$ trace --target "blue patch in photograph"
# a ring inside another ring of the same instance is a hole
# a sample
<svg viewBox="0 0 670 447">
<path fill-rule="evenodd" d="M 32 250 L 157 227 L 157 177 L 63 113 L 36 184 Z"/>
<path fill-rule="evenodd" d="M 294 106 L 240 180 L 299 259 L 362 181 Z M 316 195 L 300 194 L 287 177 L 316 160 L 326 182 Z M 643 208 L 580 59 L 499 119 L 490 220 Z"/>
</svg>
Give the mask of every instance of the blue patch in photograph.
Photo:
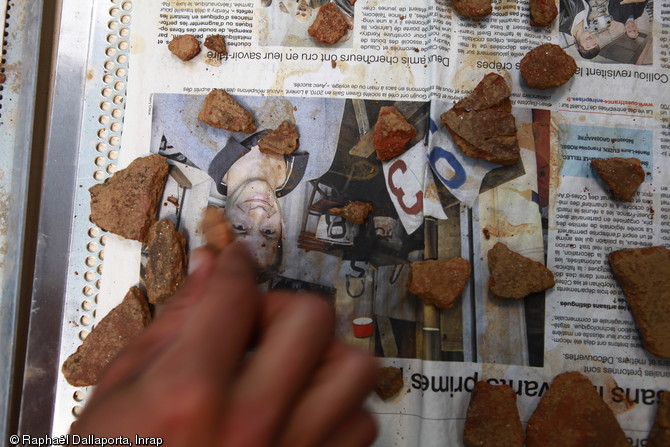
<svg viewBox="0 0 670 447">
<path fill-rule="evenodd" d="M 590 161 L 595 158 L 603 159 L 616 157 L 625 158 L 639 158 L 645 172 L 650 172 L 653 160 L 652 149 L 653 135 L 652 131 L 648 130 L 586 126 L 565 124 L 559 126 L 559 155 L 564 161 L 559 175 L 587 178 L 592 178 L 596 175 L 590 165 Z"/>
</svg>

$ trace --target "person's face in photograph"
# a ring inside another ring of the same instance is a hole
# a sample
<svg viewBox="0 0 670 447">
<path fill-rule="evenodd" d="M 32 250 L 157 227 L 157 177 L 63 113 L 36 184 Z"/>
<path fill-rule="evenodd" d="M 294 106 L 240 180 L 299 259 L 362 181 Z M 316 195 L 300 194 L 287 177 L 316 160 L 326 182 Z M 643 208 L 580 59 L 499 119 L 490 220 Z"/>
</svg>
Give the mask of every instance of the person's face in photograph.
<svg viewBox="0 0 670 447">
<path fill-rule="evenodd" d="M 275 264 L 282 233 L 282 222 L 279 204 L 274 192 L 268 183 L 262 180 L 252 180 L 242 185 L 230 194 L 226 206 L 226 215 L 235 230 L 238 240 L 244 241 L 248 246 L 257 262 L 259 269 L 264 270 Z"/>
<path fill-rule="evenodd" d="M 598 42 L 593 34 L 587 31 L 585 31 L 581 34 L 580 39 L 580 43 L 581 47 L 585 50 L 590 50 L 598 46 Z"/>
<path fill-rule="evenodd" d="M 626 22 L 625 27 L 625 31 L 627 36 L 631 39 L 635 39 L 639 36 L 639 31 L 636 23 L 635 20 L 630 20 Z"/>
</svg>

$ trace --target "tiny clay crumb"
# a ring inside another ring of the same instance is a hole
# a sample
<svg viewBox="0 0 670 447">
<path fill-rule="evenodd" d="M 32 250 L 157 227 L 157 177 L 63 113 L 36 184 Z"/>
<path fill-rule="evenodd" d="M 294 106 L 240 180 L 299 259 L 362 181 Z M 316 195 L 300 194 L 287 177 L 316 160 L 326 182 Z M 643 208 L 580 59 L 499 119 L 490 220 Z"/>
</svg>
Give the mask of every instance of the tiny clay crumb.
<svg viewBox="0 0 670 447">
<path fill-rule="evenodd" d="M 222 35 L 216 35 L 208 36 L 204 42 L 204 46 L 210 50 L 223 55 L 227 55 L 227 49 L 225 39 Z"/>
<path fill-rule="evenodd" d="M 6 80 L 6 75 L 4 73 L 0 73 L 0 84 L 4 83 Z"/>
<path fill-rule="evenodd" d="M 344 207 L 338 208 L 330 208 L 329 213 L 333 215 L 339 216 L 349 221 L 359 225 L 363 224 L 367 217 L 373 208 L 371 204 L 359 201 L 354 201 Z"/>
<path fill-rule="evenodd" d="M 173 196 L 168 196 L 166 200 L 170 203 L 174 205 L 175 206 L 179 206 L 179 203 L 178 198 L 177 198 Z"/>
<path fill-rule="evenodd" d="M 336 68 L 337 64 L 335 60 L 331 60 L 331 66 L 333 69 Z"/>
<path fill-rule="evenodd" d="M 193 35 L 189 34 L 176 37 L 168 44 L 168 49 L 176 56 L 183 61 L 188 61 L 192 59 L 200 53 L 200 43 Z"/>
<path fill-rule="evenodd" d="M 384 401 L 396 395 L 403 388 L 404 384 L 401 368 L 395 367 L 381 367 L 380 372 L 379 379 L 375 387 L 375 391 Z"/>
</svg>

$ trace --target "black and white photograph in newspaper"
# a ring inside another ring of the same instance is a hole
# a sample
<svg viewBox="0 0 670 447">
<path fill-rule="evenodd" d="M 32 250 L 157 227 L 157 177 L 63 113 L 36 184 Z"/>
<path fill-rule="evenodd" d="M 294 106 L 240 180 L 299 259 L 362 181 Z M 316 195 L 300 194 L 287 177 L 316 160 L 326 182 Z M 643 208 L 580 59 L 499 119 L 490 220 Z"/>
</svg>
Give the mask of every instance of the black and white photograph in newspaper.
<svg viewBox="0 0 670 447">
<path fill-rule="evenodd" d="M 431 103 L 235 95 L 235 99 L 254 116 L 258 129 L 250 134 L 217 129 L 197 120 L 205 94 L 153 94 L 151 151 L 168 157 L 172 171 L 165 190 L 161 217 L 170 218 L 187 236 L 190 250 L 202 244 L 198 223 L 207 205 L 224 209 L 239 238 L 252 245 L 263 287 L 317 291 L 334 306 L 337 316 L 339 335 L 381 357 L 464 362 L 485 360 L 485 328 L 472 325 L 473 312 L 479 313 L 471 295 L 480 293 L 467 289 L 453 308 L 428 310 L 422 301 L 408 290 L 412 262 L 426 259 L 469 258 L 471 247 L 463 231 L 469 224 L 458 201 L 432 173 L 442 165 L 431 166 L 428 149 L 440 141 L 429 137 Z M 394 105 L 417 130 L 405 154 L 383 163 L 378 160 L 371 133 L 382 106 Z M 542 365 L 542 340 L 544 336 L 543 313 L 544 293 L 523 304 L 520 314 L 524 356 L 497 358 L 505 364 Z M 299 148 L 291 155 L 262 154 L 257 141 L 285 120 L 296 125 L 299 135 Z M 506 183 L 516 189 L 536 173 L 533 163 L 494 169 L 484 178 L 479 194 Z M 364 202 L 373 207 L 364 223 L 354 223 L 330 211 L 355 202 Z M 537 117 L 520 113 L 521 146 L 540 149 L 530 130 Z M 424 209 L 431 199 L 441 211 L 430 213 Z M 504 237 L 495 223 L 488 228 L 495 237 Z M 536 192 L 522 202 L 532 206 L 536 199 Z M 539 219 L 535 225 L 534 234 L 541 234 Z"/>
<path fill-rule="evenodd" d="M 654 4 L 653 0 L 560 0 L 559 31 L 560 45 L 577 60 L 589 60 L 600 63 L 614 63 L 638 65 L 651 65 L 653 61 L 653 14 Z"/>
<path fill-rule="evenodd" d="M 395 194 L 408 193 L 414 201 L 398 212 L 391 199 L 385 170 L 377 159 L 371 135 L 379 109 L 388 102 L 332 99 L 234 96 L 254 116 L 259 129 L 251 135 L 212 128 L 196 119 L 205 95 L 154 94 L 152 106 L 152 152 L 167 156 L 172 166 L 172 174 L 166 187 L 161 217 L 171 218 L 186 235 L 191 250 L 201 244 L 197 223 L 206 205 L 223 207 L 239 238 L 251 243 L 264 287 L 317 291 L 334 306 L 338 316 L 338 332 L 380 356 L 414 358 L 422 356 L 415 335 L 421 327 L 421 302 L 407 291 L 410 261 L 423 259 L 423 219 L 416 219 L 422 202 L 416 200 L 418 185 L 409 186 L 403 174 L 404 162 L 398 162 Z M 285 120 L 295 124 L 300 135 L 298 150 L 290 155 L 272 155 L 259 152 L 258 139 Z M 425 169 L 423 138 L 427 129 L 428 103 L 405 103 L 400 106 L 420 132 L 411 144 L 421 156 L 415 157 Z M 328 212 L 356 201 L 367 202 L 373 207 L 370 216 L 360 225 Z M 409 231 L 402 222 L 408 219 L 415 219 Z M 168 206 L 170 196 L 177 199 L 178 205 Z"/>
</svg>

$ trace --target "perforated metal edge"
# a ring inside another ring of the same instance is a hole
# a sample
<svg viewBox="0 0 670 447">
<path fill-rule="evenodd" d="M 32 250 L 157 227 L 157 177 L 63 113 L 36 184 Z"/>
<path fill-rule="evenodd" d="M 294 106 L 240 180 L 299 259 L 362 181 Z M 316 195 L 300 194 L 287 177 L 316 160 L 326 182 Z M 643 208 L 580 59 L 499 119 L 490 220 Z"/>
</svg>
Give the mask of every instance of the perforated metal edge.
<svg viewBox="0 0 670 447">
<path fill-rule="evenodd" d="M 88 190 L 93 184 L 102 182 L 114 173 L 121 143 L 126 97 L 132 4 L 131 0 L 108 0 L 98 3 L 94 9 L 88 60 L 86 72 L 87 82 L 84 102 L 76 192 L 66 300 L 64 309 L 59 360 L 59 366 L 73 353 L 95 324 L 97 318 L 96 309 L 104 259 L 104 248 L 108 234 L 90 222 L 90 197 Z M 81 412 L 91 389 L 73 387 L 59 374 L 57 384 L 52 431 L 54 435 L 65 434 Z"/>
<path fill-rule="evenodd" d="M 115 169 L 115 161 L 120 145 L 125 101 L 130 29 L 126 26 L 113 26 L 112 22 L 129 25 L 132 2 L 127 0 L 110 0 L 100 1 L 62 0 L 58 44 L 43 182 L 35 272 L 22 400 L 19 418 L 19 433 L 28 433 L 35 436 L 68 432 L 76 410 L 85 400 L 88 390 L 69 387 L 60 372 L 61 363 L 81 342 L 79 335 L 83 322 L 89 327 L 94 323 L 96 289 L 101 272 L 105 235 L 89 221 L 88 187 L 107 178 Z M 88 256 L 98 256 L 93 266 L 86 265 Z M 109 107 L 102 105 L 107 97 L 110 103 Z M 91 251 L 93 240 L 97 246 Z M 73 320 L 74 325 L 63 324 Z"/>
</svg>

